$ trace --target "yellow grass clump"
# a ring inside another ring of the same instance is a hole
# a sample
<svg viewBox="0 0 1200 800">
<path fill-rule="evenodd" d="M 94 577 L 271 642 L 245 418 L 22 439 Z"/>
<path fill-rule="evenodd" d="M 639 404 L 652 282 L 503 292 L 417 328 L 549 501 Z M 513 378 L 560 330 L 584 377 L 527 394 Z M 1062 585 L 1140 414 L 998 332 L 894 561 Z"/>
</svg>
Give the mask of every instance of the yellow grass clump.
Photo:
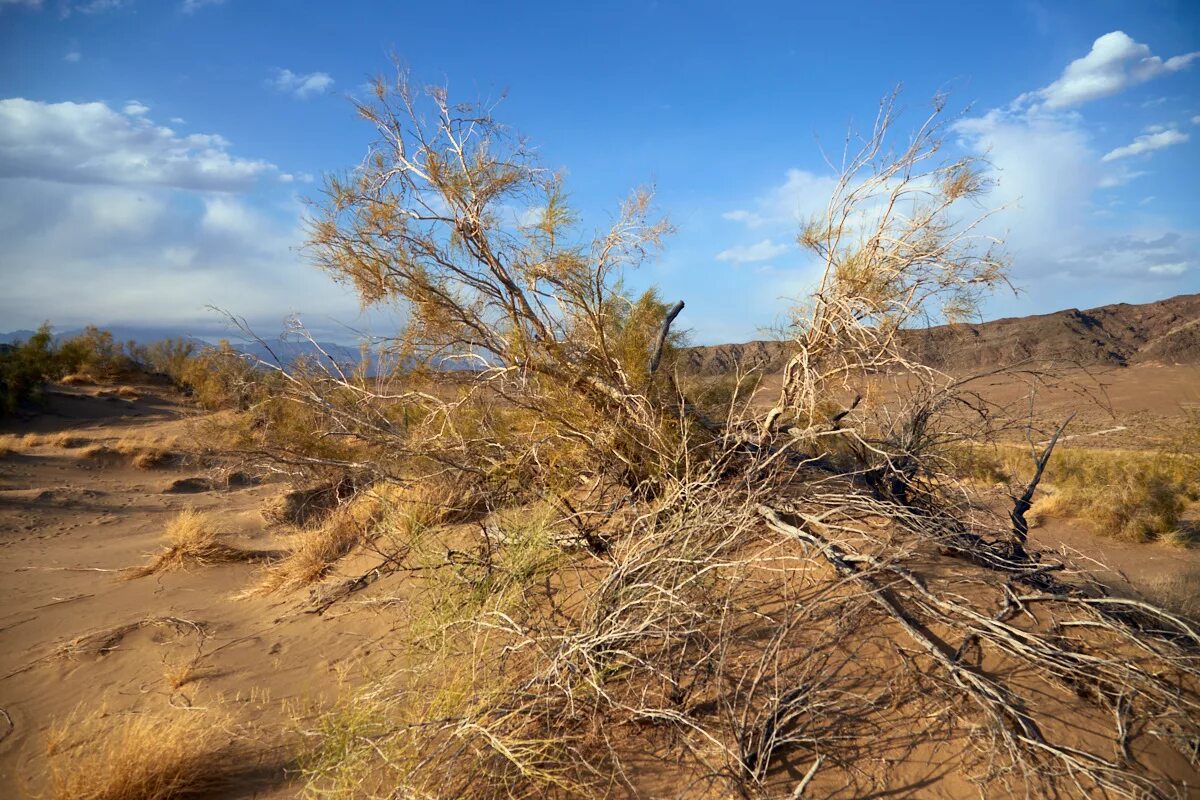
<svg viewBox="0 0 1200 800">
<path fill-rule="evenodd" d="M 132 465 L 139 469 L 152 469 L 162 465 L 177 455 L 173 449 L 177 441 L 176 437 L 169 437 L 165 439 L 156 438 L 145 435 L 121 438 L 114 446 L 114 450 L 118 453 L 129 458 Z"/>
<path fill-rule="evenodd" d="M 406 486 L 379 484 L 336 506 L 326 514 L 320 524 L 311 528 L 297 528 L 295 534 L 297 543 L 289 556 L 265 569 L 259 584 L 249 594 L 266 594 L 300 588 L 322 579 L 334 564 L 361 543 L 374 536 L 378 529 L 385 528 L 390 536 L 407 539 L 462 513 L 470 503 L 470 491 L 440 481 L 422 481 Z"/>
<path fill-rule="evenodd" d="M 237 770 L 246 768 L 234 755 L 237 748 L 221 730 L 227 721 L 193 710 L 160 715 L 140 714 L 116 719 L 103 710 L 88 716 L 73 715 L 52 730 L 47 739 L 47 752 L 51 757 L 49 799 L 54 800 L 162 800 L 210 793 L 230 785 Z"/>
<path fill-rule="evenodd" d="M 90 444 L 91 440 L 85 437 L 65 432 L 42 434 L 29 433 L 24 435 L 9 435 L 0 440 L 0 445 L 4 445 L 17 452 L 22 452 L 30 448 L 39 447 L 53 447 L 63 449 L 78 449 Z"/>
<path fill-rule="evenodd" d="M 203 566 L 216 563 L 252 560 L 256 554 L 229 546 L 222 541 L 228 535 L 215 515 L 188 508 L 182 511 L 168 523 L 164 536 L 167 546 L 152 558 L 150 562 L 133 570 L 131 577 L 139 577 L 155 573 L 183 568 L 189 565 Z"/>
<path fill-rule="evenodd" d="M 0 435 L 0 458 L 7 457 L 16 454 L 23 453 L 27 448 L 24 437 L 10 434 Z"/>
</svg>

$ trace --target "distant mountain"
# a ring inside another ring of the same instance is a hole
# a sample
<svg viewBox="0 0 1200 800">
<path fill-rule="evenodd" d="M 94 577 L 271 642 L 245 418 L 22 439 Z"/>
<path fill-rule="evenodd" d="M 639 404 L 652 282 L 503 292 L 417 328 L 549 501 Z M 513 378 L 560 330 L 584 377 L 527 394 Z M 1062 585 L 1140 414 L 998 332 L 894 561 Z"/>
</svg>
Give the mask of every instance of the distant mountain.
<svg viewBox="0 0 1200 800">
<path fill-rule="evenodd" d="M 235 336 L 229 336 L 230 343 L 235 349 L 268 363 L 278 360 L 283 363 L 290 363 L 300 357 L 321 357 L 321 349 L 343 366 L 353 366 L 359 364 L 360 354 L 359 348 L 330 342 L 318 342 L 320 351 L 310 342 L 275 339 L 265 339 L 263 343 L 240 341 Z M 106 326 L 101 329 L 109 331 L 117 342 L 133 341 L 139 345 L 146 345 L 166 339 L 182 339 L 193 342 L 198 348 L 215 345 L 221 337 L 217 336 L 202 338 L 181 332 L 177 329 L 124 326 Z M 15 344 L 26 340 L 36 332 L 32 330 L 19 330 L 0 334 L 0 344 Z M 79 335 L 85 331 L 81 328 L 56 332 L 53 337 L 55 342 L 61 342 Z"/>
<path fill-rule="evenodd" d="M 1041 362 L 1062 361 L 1094 366 L 1123 366 L 1140 363 L 1200 364 L 1200 294 L 1191 294 L 1140 305 L 1120 303 L 1086 310 L 1070 309 L 1047 314 L 1001 319 L 974 325 L 945 325 L 906 331 L 903 340 L 907 350 L 919 361 L 940 369 L 967 370 L 1030 359 Z M 769 373 L 781 371 L 793 350 L 787 342 L 755 341 L 746 343 L 689 348 L 683 356 L 683 368 L 693 374 L 720 375 L 738 368 L 760 368 Z"/>
</svg>

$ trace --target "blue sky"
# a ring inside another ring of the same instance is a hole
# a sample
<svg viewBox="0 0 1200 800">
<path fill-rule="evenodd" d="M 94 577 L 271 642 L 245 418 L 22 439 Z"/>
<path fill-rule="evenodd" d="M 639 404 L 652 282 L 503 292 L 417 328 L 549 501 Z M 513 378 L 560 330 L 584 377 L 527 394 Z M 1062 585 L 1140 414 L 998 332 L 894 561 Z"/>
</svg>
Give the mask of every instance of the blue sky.
<svg viewBox="0 0 1200 800">
<path fill-rule="evenodd" d="M 683 321 L 701 343 L 752 339 L 812 282 L 812 265 L 795 245 L 796 221 L 824 202 L 831 180 L 820 146 L 836 147 L 849 125 L 869 122 L 880 97 L 903 83 L 904 125 L 917 122 L 934 92 L 950 91 L 950 108 L 965 112 L 950 134 L 953 148 L 990 156 L 999 184 L 988 202 L 1007 206 L 993 226 L 1007 235 L 1019 295 L 999 294 L 984 307 L 985 318 L 1125 301 L 1138 303 L 1200 288 L 1200 4 L 1190 2 L 717 3 L 437 3 L 262 0 L 0 0 L 0 330 L 30 327 L 47 318 L 62 328 L 85 323 L 164 325 L 203 335 L 221 327 L 208 305 L 224 307 L 270 333 L 293 311 L 321 335 L 344 338 L 343 323 L 387 330 L 386 315 L 360 318 L 355 299 L 308 265 L 303 252 L 302 197 L 318 195 L 322 172 L 354 167 L 372 137 L 346 99 L 397 55 L 421 82 L 448 84 L 453 98 L 505 98 L 496 115 L 531 138 L 546 166 L 566 171 L 569 194 L 590 227 L 601 228 L 630 188 L 653 182 L 659 206 L 679 228 L 660 258 L 631 279 L 634 287 L 657 283 L 666 298 L 688 301 Z"/>
</svg>

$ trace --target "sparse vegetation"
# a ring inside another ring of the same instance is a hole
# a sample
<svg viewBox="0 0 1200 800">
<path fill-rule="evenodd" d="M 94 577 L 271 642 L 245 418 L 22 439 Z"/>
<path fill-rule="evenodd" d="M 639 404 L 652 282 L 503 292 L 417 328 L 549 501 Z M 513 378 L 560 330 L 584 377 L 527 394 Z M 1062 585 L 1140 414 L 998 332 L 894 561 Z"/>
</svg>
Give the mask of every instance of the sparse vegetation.
<svg viewBox="0 0 1200 800">
<path fill-rule="evenodd" d="M 197 511 L 189 508 L 178 513 L 168 524 L 164 533 L 166 547 L 152 558 L 149 563 L 130 572 L 131 577 L 141 577 L 159 572 L 181 569 L 190 566 L 203 566 L 216 563 L 254 560 L 256 554 L 230 546 L 224 541 L 228 535 L 216 514 Z"/>
<path fill-rule="evenodd" d="M 231 785 L 236 774 L 253 755 L 229 730 L 229 720 L 217 718 L 210 712 L 183 710 L 157 714 L 109 715 L 102 711 L 77 717 L 52 737 L 47 749 L 52 753 L 49 797 L 53 800 L 165 800 L 208 793 Z"/>
<path fill-rule="evenodd" d="M 1090 520 L 1103 535 L 1131 541 L 1161 540 L 1185 544 L 1192 536 L 1181 528 L 1182 514 L 1190 503 L 1200 500 L 1200 456 L 1189 453 L 1172 453 L 1164 451 L 1128 451 L 1096 448 L 1058 447 L 1047 467 L 1042 487 L 1045 493 L 1033 504 L 1031 519 L 1059 516 L 1078 517 Z M 975 449 L 963 454 L 959 461 L 971 476 L 986 483 L 1021 484 L 1028 481 L 1033 468 L 1028 449 L 1017 445 L 997 445 L 986 449 Z"/>
</svg>

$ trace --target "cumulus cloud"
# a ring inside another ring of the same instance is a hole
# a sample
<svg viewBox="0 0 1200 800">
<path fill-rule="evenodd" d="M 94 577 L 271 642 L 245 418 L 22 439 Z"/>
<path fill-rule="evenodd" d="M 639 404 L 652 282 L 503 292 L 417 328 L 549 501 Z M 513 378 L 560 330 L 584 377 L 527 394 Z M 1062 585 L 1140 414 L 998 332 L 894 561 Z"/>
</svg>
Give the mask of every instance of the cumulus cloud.
<svg viewBox="0 0 1200 800">
<path fill-rule="evenodd" d="M 731 247 L 718 253 L 716 257 L 718 261 L 726 261 L 736 263 L 749 263 L 766 261 L 784 253 L 789 249 L 787 245 L 777 244 L 768 238 L 751 245 Z"/>
<path fill-rule="evenodd" d="M 1064 252 L 1085 228 L 1091 209 L 1091 194 L 1104 178 L 1086 129 L 1073 116 L 1031 115 L 998 109 L 994 109 L 980 117 L 961 120 L 952 129 L 961 136 L 960 144 L 969 151 L 986 156 L 993 167 L 996 182 L 987 199 L 989 205 L 1004 208 L 997 220 L 1014 254 L 1027 253 L 1050 259 Z M 1031 260 L 1017 259 L 1016 270 L 1034 272 L 1040 267 Z"/>
<path fill-rule="evenodd" d="M 1174 130 L 1158 130 L 1158 131 L 1137 136 L 1132 143 L 1114 149 L 1105 154 L 1101 159 L 1102 163 L 1152 152 L 1173 145 L 1186 142 L 1190 139 L 1187 134 Z"/>
<path fill-rule="evenodd" d="M 807 220 L 816 213 L 824 209 L 837 183 L 837 179 L 829 175 L 820 175 L 807 171 L 793 168 L 786 171 L 784 182 L 756 198 L 753 205 L 753 210 L 737 209 L 726 212 L 722 215 L 725 219 L 743 223 L 752 228 L 776 225 L 794 226 Z"/>
<path fill-rule="evenodd" d="M 292 72 L 288 69 L 277 69 L 268 84 L 278 91 L 304 99 L 310 96 L 325 93 L 334 83 L 332 77 L 323 72 L 316 72 L 304 74 Z"/>
<path fill-rule="evenodd" d="M 229 152 L 230 142 L 215 134 L 180 135 L 147 119 L 140 103 L 128 103 L 123 114 L 102 103 L 48 103 L 17 98 L 0 100 L 0 178 L 22 177 L 77 184 L 152 185 L 204 191 L 237 191 L 247 189 L 260 175 L 277 171 L 270 162 L 236 157 Z"/>
<path fill-rule="evenodd" d="M 358 314 L 356 298 L 307 265 L 298 250 L 304 239 L 301 204 L 290 201 L 278 205 L 227 194 L 194 193 L 157 186 L 108 186 L 63 184 L 25 178 L 0 178 L 0 270 L 7 279 L 0 295 L 0 317 L 10 329 L 32 327 L 47 318 L 64 329 L 90 323 L 169 326 L 182 332 L 220 331 L 221 322 L 207 307 L 216 306 L 244 316 L 263 331 L 276 331 L 284 318 L 296 309 L 354 320 Z"/>
<path fill-rule="evenodd" d="M 1068 65 L 1059 79 L 1032 94 L 1049 108 L 1056 109 L 1071 107 L 1118 93 L 1130 87 L 1163 75 L 1185 69 L 1194 60 L 1200 57 L 1200 51 L 1175 56 L 1165 60 L 1152 54 L 1149 46 L 1137 42 L 1122 31 L 1113 31 L 1096 39 L 1089 53 Z"/>
<path fill-rule="evenodd" d="M 273 331 L 297 308 L 355 321 L 359 309 L 352 291 L 342 291 L 320 272 L 307 268 L 298 251 L 304 240 L 303 206 L 275 182 L 256 179 L 282 174 L 266 161 L 234 157 L 227 141 L 218 135 L 182 135 L 151 121 L 149 108 L 134 100 L 114 109 L 102 103 L 45 103 L 20 99 L 0 100 L 0 271 L 6 279 L 0 297 L 0 318 L 11 328 L 32 327 L 47 318 L 63 328 L 90 323 L 167 326 L 196 334 L 220 331 L 221 322 L 207 307 L 218 306 L 245 317 L 262 330 Z"/>
</svg>

